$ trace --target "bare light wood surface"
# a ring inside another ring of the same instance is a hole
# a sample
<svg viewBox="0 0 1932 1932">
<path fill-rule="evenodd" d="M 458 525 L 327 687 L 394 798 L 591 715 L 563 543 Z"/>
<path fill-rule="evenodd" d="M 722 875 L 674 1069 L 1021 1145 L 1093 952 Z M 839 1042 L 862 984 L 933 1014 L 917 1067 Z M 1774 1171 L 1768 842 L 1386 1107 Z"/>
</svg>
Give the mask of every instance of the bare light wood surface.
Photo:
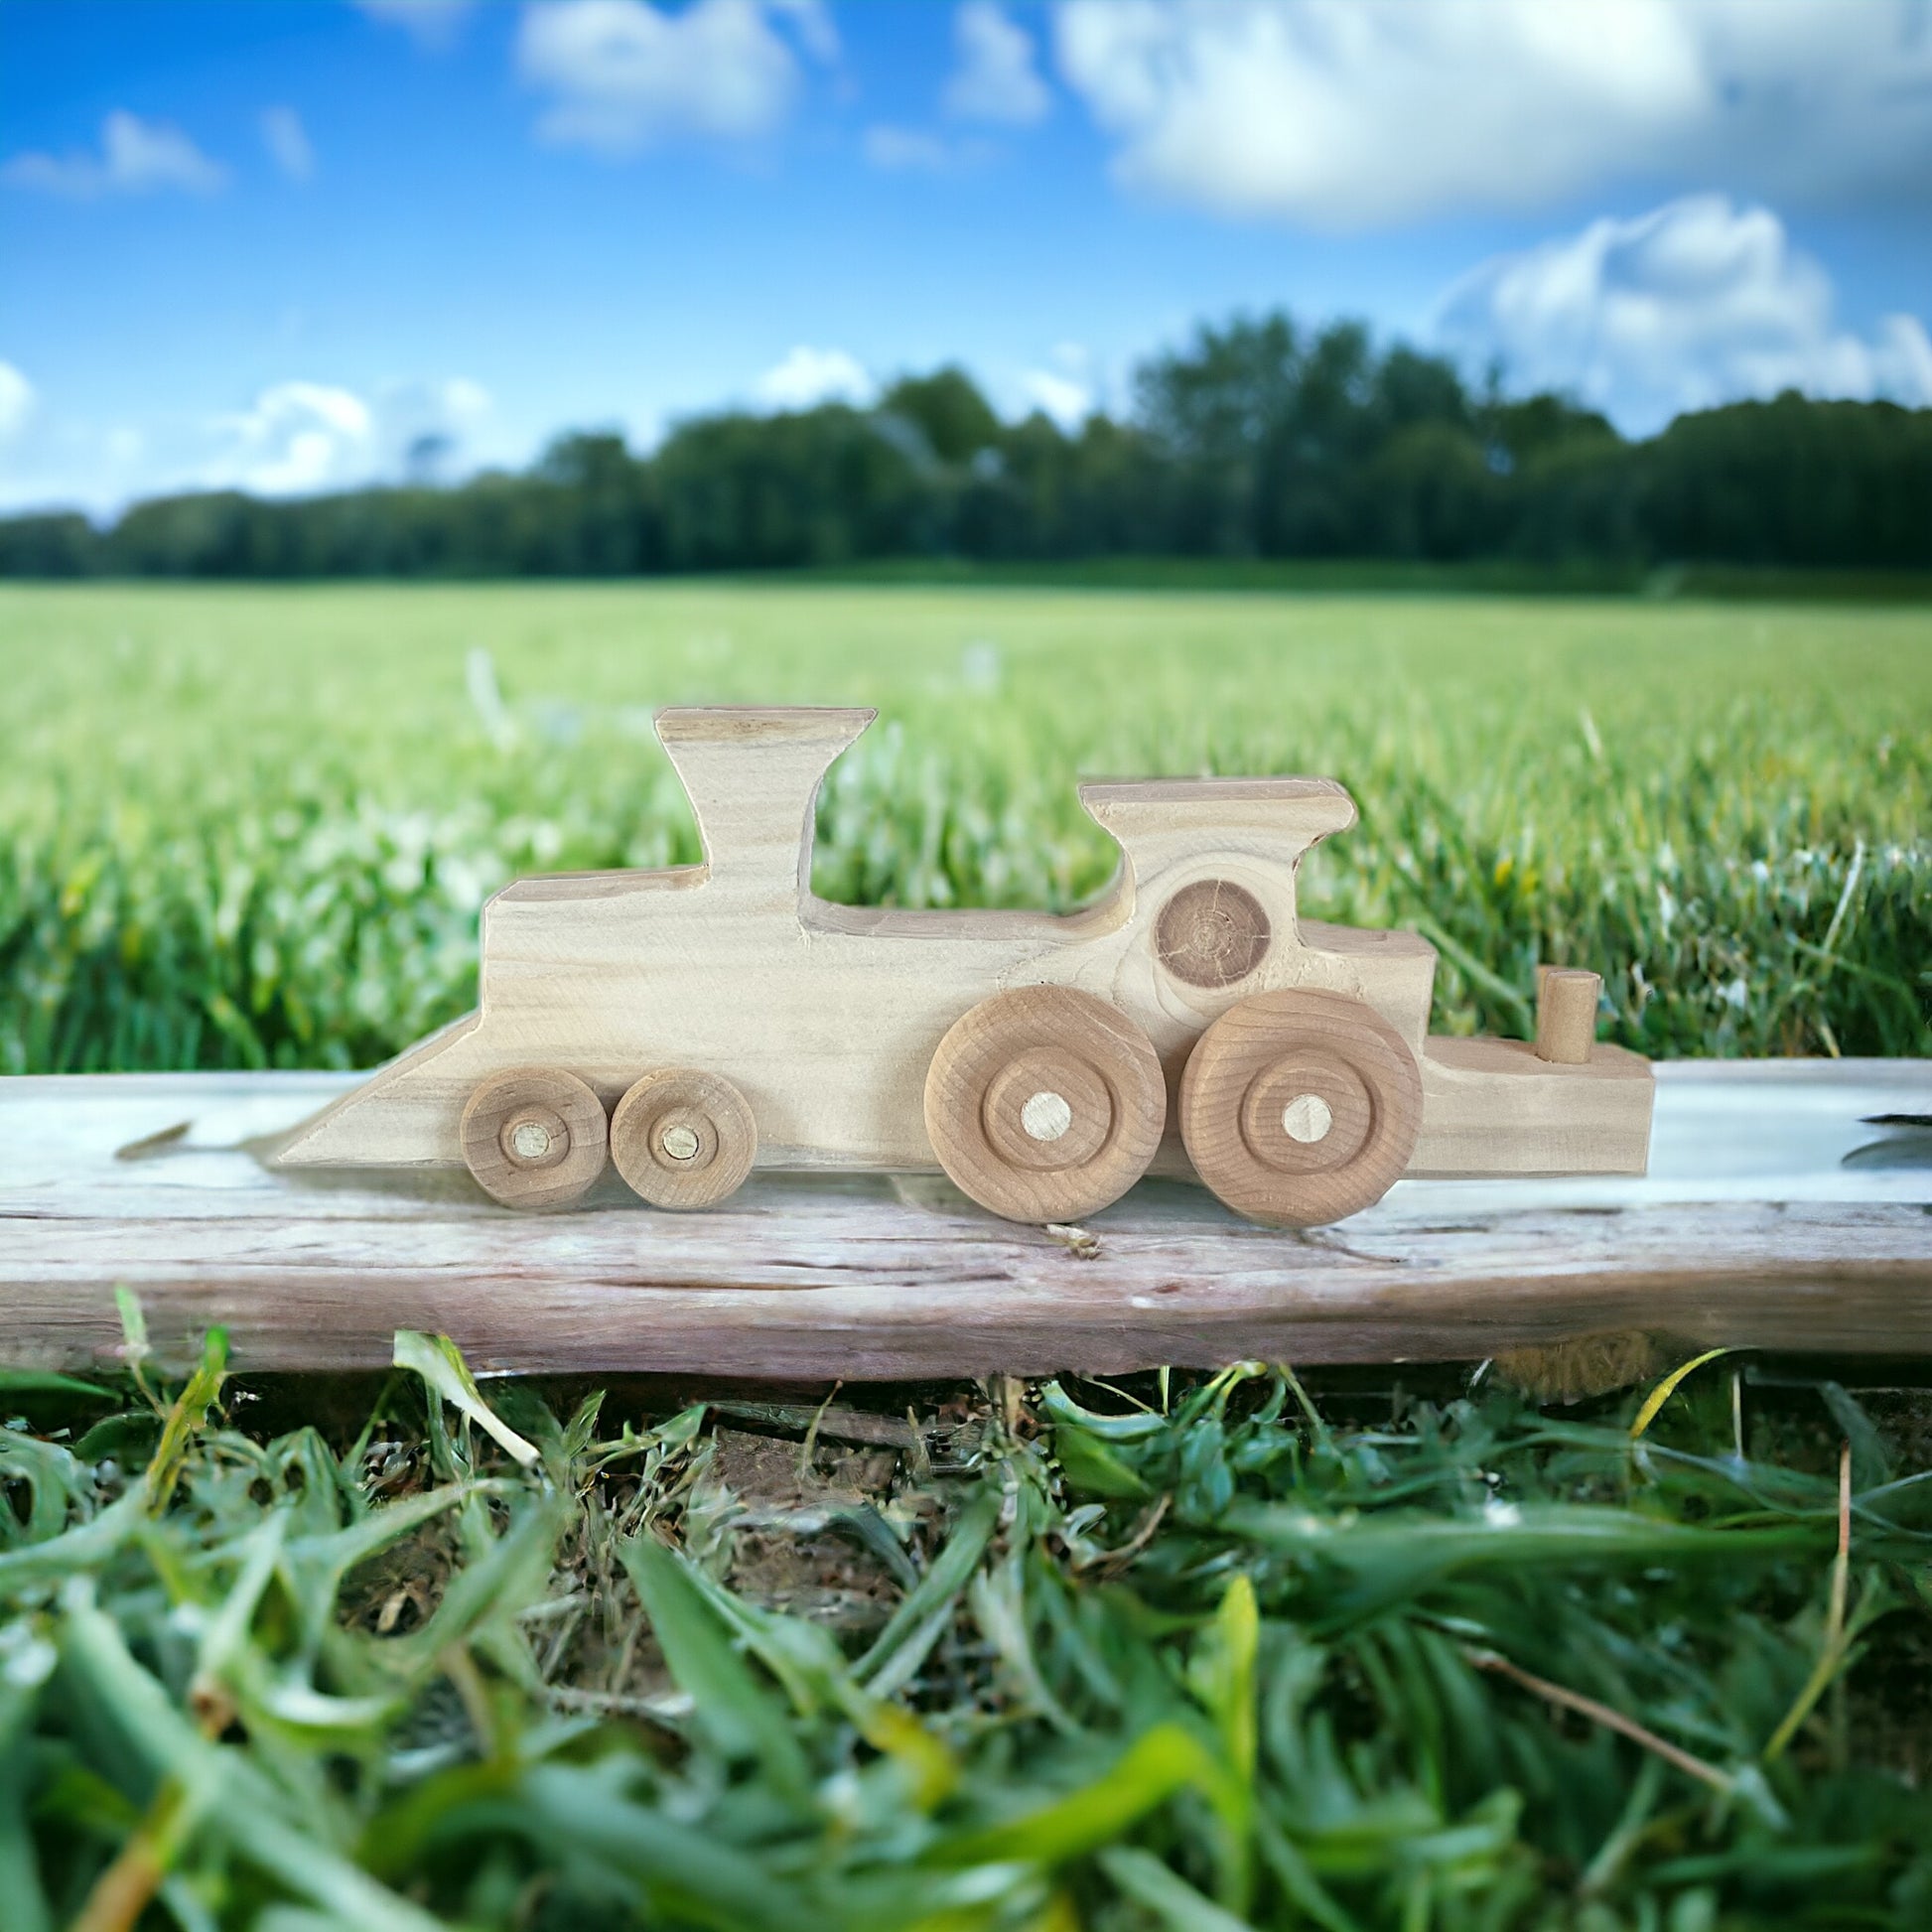
<svg viewBox="0 0 1932 1932">
<path fill-rule="evenodd" d="M 1586 1334 L 1642 1327 L 1694 1343 L 1876 1353 L 1932 1352 L 1932 1062 L 1765 1062 L 1659 1066 L 1652 1173 L 1642 1177 L 1399 1182 L 1377 1206 L 1336 1227 L 1299 1235 L 1244 1224 L 1193 1185 L 1147 1181 L 1076 1234 L 999 1222 L 934 1178 L 756 1175 L 728 1204 L 698 1217 L 651 1211 L 611 1173 L 576 1212 L 523 1214 L 491 1204 L 465 1174 L 302 1174 L 263 1167 L 259 1147 L 352 1084 L 352 1077 L 315 1074 L 0 1079 L 0 1360 L 74 1367 L 116 1354 L 115 1284 L 139 1293 L 156 1342 L 182 1352 L 207 1325 L 224 1323 L 244 1368 L 380 1366 L 400 1325 L 451 1333 L 480 1368 L 859 1378 L 1217 1363 L 1245 1355 L 1318 1361 L 1463 1358 Z"/>
<path fill-rule="evenodd" d="M 1586 1064 L 1591 1059 L 1601 989 L 1600 975 L 1585 970 L 1544 967 L 1537 974 L 1536 1051 L 1541 1059 L 1562 1064 Z"/>
</svg>

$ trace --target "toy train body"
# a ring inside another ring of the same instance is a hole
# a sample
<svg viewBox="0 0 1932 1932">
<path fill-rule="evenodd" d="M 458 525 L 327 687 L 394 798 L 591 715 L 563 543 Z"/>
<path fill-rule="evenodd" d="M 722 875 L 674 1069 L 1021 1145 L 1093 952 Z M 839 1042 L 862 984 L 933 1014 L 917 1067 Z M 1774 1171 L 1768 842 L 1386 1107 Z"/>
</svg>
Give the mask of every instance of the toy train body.
<svg viewBox="0 0 1932 1932">
<path fill-rule="evenodd" d="M 814 803 L 823 773 L 872 720 L 865 710 L 667 710 L 657 728 L 697 812 L 706 856 L 693 868 L 528 878 L 501 891 L 483 909 L 480 1009 L 411 1049 L 303 1128 L 278 1157 L 285 1166 L 468 1167 L 499 1200 L 537 1206 L 575 1200 L 611 1161 L 645 1199 L 674 1207 L 722 1200 L 751 1168 L 946 1172 L 982 1203 L 1020 1219 L 1065 1220 L 1097 1209 L 1145 1172 L 1199 1175 L 1232 1205 L 1260 1219 L 1305 1226 L 1365 1204 L 1399 1175 L 1643 1171 L 1652 1103 L 1648 1062 L 1582 1035 L 1565 1056 L 1529 1042 L 1428 1036 L 1435 950 L 1414 932 L 1356 930 L 1298 918 L 1295 871 L 1310 845 L 1355 820 L 1340 786 L 1310 777 L 1083 784 L 1081 802 L 1123 851 L 1112 889 L 1077 912 L 873 910 L 821 901 L 809 890 Z"/>
</svg>

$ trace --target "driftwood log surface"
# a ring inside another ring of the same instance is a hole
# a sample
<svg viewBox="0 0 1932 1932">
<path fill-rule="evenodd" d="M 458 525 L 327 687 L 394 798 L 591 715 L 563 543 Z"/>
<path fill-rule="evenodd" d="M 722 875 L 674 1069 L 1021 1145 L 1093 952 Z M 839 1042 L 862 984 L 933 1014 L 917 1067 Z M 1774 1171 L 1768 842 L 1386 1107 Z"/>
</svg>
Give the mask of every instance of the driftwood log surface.
<svg viewBox="0 0 1932 1932">
<path fill-rule="evenodd" d="M 611 1178 L 571 1213 L 523 1214 L 493 1205 L 465 1174 L 302 1173 L 263 1166 L 277 1139 L 354 1082 L 319 1073 L 0 1078 L 0 1361 L 48 1367 L 112 1362 L 122 1345 L 114 1289 L 139 1295 L 156 1347 L 178 1359 L 209 1325 L 225 1325 L 238 1368 L 348 1368 L 386 1365 L 398 1326 L 449 1333 L 479 1369 L 862 1379 L 1217 1364 L 1242 1357 L 1320 1362 L 1465 1359 L 1594 1334 L 1644 1329 L 1691 1343 L 1843 1353 L 1932 1354 L 1932 1062 L 1787 1061 L 1660 1064 L 1651 1170 L 1645 1178 L 1399 1182 L 1379 1205 L 1334 1227 L 1295 1235 L 1242 1223 L 1196 1186 L 1150 1181 L 1076 1230 L 1002 1223 L 932 1178 L 758 1175 L 724 1207 L 687 1216 L 648 1209 Z"/>
</svg>

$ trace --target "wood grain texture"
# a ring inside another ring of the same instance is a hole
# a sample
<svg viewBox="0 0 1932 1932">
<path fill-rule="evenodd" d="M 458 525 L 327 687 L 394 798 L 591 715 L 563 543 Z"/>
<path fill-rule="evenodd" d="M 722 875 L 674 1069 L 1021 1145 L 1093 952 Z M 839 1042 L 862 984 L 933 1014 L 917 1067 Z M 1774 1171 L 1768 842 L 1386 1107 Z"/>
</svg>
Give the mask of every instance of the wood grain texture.
<svg viewBox="0 0 1932 1932">
<path fill-rule="evenodd" d="M 1425 1102 L 1421 1070 L 1407 1044 L 1373 1010 L 1330 993 L 1287 989 L 1242 1001 L 1207 1029 L 1188 1059 L 1179 1095 L 1180 1132 L 1197 1174 L 1225 1204 L 1251 1220 L 1278 1227 L 1306 1228 L 1341 1220 L 1378 1200 L 1406 1170 L 1419 1135 Z"/>
<path fill-rule="evenodd" d="M 1540 1059 L 1561 1064 L 1587 1064 L 1594 1044 L 1602 978 L 1592 971 L 1544 967 L 1537 973 L 1537 987 L 1535 1046 Z"/>
<path fill-rule="evenodd" d="M 612 1116 L 610 1132 L 613 1165 L 631 1190 L 651 1206 L 692 1211 L 717 1205 L 737 1191 L 753 1169 L 758 1143 L 756 1121 L 743 1096 L 728 1080 L 700 1070 L 668 1068 L 643 1076 L 628 1089 Z"/>
<path fill-rule="evenodd" d="M 1412 931 L 1361 931 L 1298 916 L 1296 869 L 1311 844 L 1354 823 L 1354 806 L 1338 784 L 1313 777 L 1162 779 L 1083 784 L 1081 802 L 1122 851 L 1115 882 L 1096 901 L 1064 917 L 1035 911 L 912 911 L 832 905 L 809 893 L 814 798 L 826 768 L 871 721 L 870 711 L 722 709 L 667 710 L 657 730 L 697 812 L 705 858 L 698 867 L 530 879 L 510 886 L 483 907 L 479 1010 L 403 1055 L 290 1137 L 281 1157 L 290 1168 L 431 1168 L 461 1164 L 461 1112 L 480 1083 L 513 1065 L 568 1068 L 612 1107 L 641 1075 L 664 1066 L 692 1067 L 731 1082 L 753 1110 L 759 1169 L 932 1173 L 940 1166 L 923 1117 L 926 1075 L 943 1035 L 984 999 L 1029 986 L 1064 987 L 1113 1006 L 1150 1040 L 1173 1091 L 1195 1039 L 1239 999 L 1290 988 L 1331 992 L 1374 1008 L 1424 1063 L 1425 1126 L 1417 1157 L 1474 1173 L 1641 1169 L 1650 1090 L 1634 1069 L 1614 1102 L 1587 1082 L 1561 1081 L 1533 1094 L 1525 1073 L 1568 1073 L 1532 1058 L 1465 1056 L 1433 1071 L 1425 1044 L 1436 953 Z M 1181 1137 L 1171 1125 L 1151 1169 L 1157 1175 L 1191 1173 Z"/>
<path fill-rule="evenodd" d="M 1473 1175 L 1641 1174 L 1648 1157 L 1654 1081 L 1652 1063 L 1625 1048 L 1598 1042 L 1581 1064 L 1545 1062 L 1530 1041 L 1432 1035 L 1426 1040 L 1421 1063 L 1425 1100 L 1423 1126 L 1407 1174 L 1438 1178 Z"/>
<path fill-rule="evenodd" d="M 1646 1177 L 1399 1182 L 1381 1202 L 1338 1229 L 1291 1235 L 1242 1223 L 1195 1186 L 1149 1181 L 1086 1224 L 1092 1246 L 988 1217 L 939 1179 L 758 1175 L 722 1209 L 700 1217 L 653 1213 L 611 1173 L 577 1214 L 526 1216 L 492 1206 L 464 1174 L 290 1173 L 263 1165 L 274 1139 L 353 1083 L 345 1075 L 126 1076 L 0 1080 L 0 1360 L 75 1368 L 117 1357 L 116 1283 L 140 1295 L 156 1342 L 179 1361 L 208 1324 L 224 1323 L 243 1368 L 381 1367 L 399 1325 L 450 1333 L 480 1369 L 873 1378 L 1220 1363 L 1242 1356 L 1313 1361 L 1459 1359 L 1604 1332 L 1647 1328 L 1685 1343 L 1892 1354 L 1932 1349 L 1932 1135 L 1863 1122 L 1932 1116 L 1932 1062 L 1762 1062 L 1659 1067 L 1655 1159 Z"/>
<path fill-rule="evenodd" d="M 465 1107 L 459 1125 L 466 1168 L 485 1192 L 502 1205 L 534 1209 L 565 1207 L 581 1199 L 602 1175 L 607 1160 L 607 1119 L 600 1099 L 585 1083 L 564 1069 L 524 1066 L 493 1075 L 479 1086 Z"/>
<path fill-rule="evenodd" d="M 1146 1037 L 1116 1007 L 1070 988 L 1029 987 L 997 995 L 970 1010 L 944 1035 L 932 1058 L 922 1098 L 927 1136 L 947 1175 L 973 1201 L 1008 1219 L 1044 1224 L 1077 1220 L 1114 1202 L 1145 1173 L 1162 1141 L 1166 1120 L 1166 1082 L 1160 1061 Z"/>
</svg>

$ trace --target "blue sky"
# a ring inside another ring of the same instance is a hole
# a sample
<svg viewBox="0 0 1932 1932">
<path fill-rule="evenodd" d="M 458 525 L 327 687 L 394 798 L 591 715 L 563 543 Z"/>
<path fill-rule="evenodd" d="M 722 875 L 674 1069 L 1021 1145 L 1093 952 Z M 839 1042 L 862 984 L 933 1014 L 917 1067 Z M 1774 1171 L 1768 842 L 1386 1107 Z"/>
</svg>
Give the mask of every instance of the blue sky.
<svg viewBox="0 0 1932 1932">
<path fill-rule="evenodd" d="M 289 492 L 394 474 L 414 438 L 449 437 L 456 467 L 527 460 L 558 427 L 615 423 L 645 444 L 681 415 L 730 402 L 778 408 L 958 358 L 1010 415 L 1042 405 L 1065 420 L 1124 398 L 1133 360 L 1207 317 L 1282 304 L 1311 320 L 1345 314 L 1532 384 L 1569 387 L 1642 433 L 1681 409 L 1782 388 L 1932 403 L 1932 6 L 1925 0 L 1076 0 L 1053 6 L 826 0 L 554 0 L 532 6 L 350 0 L 0 0 L 0 506 L 73 501 L 99 511 L 155 489 L 225 483 Z"/>
</svg>

